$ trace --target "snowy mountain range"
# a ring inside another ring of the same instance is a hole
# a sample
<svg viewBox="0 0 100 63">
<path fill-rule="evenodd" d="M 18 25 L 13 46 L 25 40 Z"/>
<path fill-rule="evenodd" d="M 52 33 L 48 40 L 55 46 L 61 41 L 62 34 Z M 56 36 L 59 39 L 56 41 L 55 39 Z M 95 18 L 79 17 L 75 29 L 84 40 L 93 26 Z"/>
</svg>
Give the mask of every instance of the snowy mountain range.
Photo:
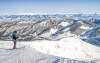
<svg viewBox="0 0 100 63">
<path fill-rule="evenodd" d="M 37 20 L 42 19 L 54 18 L 58 17 L 59 18 L 65 18 L 77 20 L 83 20 L 96 19 L 100 19 L 100 14 L 95 14 L 97 13 L 93 14 L 44 14 L 43 16 L 43 14 L 29 15 L 1 15 L 0 17 L 0 21 L 14 21 L 19 20 L 23 20 L 27 19 L 26 20 L 31 19 L 35 20 L 33 19 L 39 19 Z"/>
<path fill-rule="evenodd" d="M 98 14 L 88 14 L 90 15 L 84 14 L 73 14 L 67 15 L 57 14 L 53 15 L 49 14 L 51 15 L 6 15 L 0 16 L 0 55 L 0 62 L 3 63 L 15 63 L 13 62 L 22 63 L 100 63 L 100 15 Z M 18 36 L 17 43 L 17 48 L 19 48 L 19 49 L 11 50 L 11 51 L 8 49 L 12 49 L 13 45 L 13 43 L 11 37 L 12 32 L 16 30 L 17 32 L 17 38 Z M 23 46 L 24 48 L 22 48 Z M 20 49 L 21 47 L 22 49 Z"/>
<path fill-rule="evenodd" d="M 99 40 L 100 36 L 100 15 L 98 14 L 88 14 L 90 15 L 84 14 L 65 15 L 59 14 L 53 14 L 55 15 L 49 14 L 51 15 L 6 15 L 0 16 L 0 39 L 3 40 L 11 40 L 11 34 L 15 29 L 18 33 L 17 34 L 19 38 L 17 39 L 20 40 L 26 40 L 24 41 L 33 40 L 45 40 L 43 39 L 50 40 L 56 40 L 56 41 L 66 37 L 70 34 L 69 33 L 74 37 L 74 35 L 80 36 L 82 40 L 83 40 L 90 43 L 94 44 L 98 44 L 98 46 L 100 46 L 100 42 L 99 44 L 100 38 Z M 88 38 L 83 38 L 86 37 Z"/>
</svg>

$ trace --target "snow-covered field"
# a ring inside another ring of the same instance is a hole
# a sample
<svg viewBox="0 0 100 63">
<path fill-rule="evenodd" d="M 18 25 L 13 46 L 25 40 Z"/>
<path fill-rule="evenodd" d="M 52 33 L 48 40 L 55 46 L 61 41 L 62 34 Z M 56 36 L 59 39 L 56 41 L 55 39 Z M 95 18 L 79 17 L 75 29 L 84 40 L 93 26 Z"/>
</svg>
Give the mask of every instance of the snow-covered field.
<svg viewBox="0 0 100 63">
<path fill-rule="evenodd" d="M 8 49 L 12 49 L 13 45 L 14 44 L 10 41 L 0 41 L 0 63 L 68 63 L 66 62 L 70 63 L 74 63 L 74 62 L 78 63 L 82 63 L 82 62 L 86 63 L 90 62 L 88 63 L 100 63 L 100 47 L 95 46 L 88 43 L 84 42 L 81 40 L 76 36 L 77 37 L 72 38 L 74 37 L 68 37 L 63 39 L 59 41 L 49 41 L 45 40 L 41 41 L 37 40 L 39 41 L 27 41 L 29 42 L 20 41 L 22 42 L 18 41 L 17 44 L 17 48 L 18 48 L 20 49 L 10 50 Z M 25 45 L 25 48 L 20 48 L 23 47 L 24 47 Z"/>
</svg>

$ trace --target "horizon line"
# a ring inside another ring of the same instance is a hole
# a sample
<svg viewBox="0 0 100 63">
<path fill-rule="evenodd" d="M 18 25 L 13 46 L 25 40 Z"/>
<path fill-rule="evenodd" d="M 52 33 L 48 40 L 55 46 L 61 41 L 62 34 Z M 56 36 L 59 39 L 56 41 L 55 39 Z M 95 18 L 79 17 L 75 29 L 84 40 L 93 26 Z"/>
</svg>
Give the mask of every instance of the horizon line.
<svg viewBox="0 0 100 63">
<path fill-rule="evenodd" d="M 12 14 L 0 14 L 1 15 L 45 15 L 52 14 L 50 15 L 55 14 L 64 14 L 62 15 L 67 14 L 100 14 L 100 13 L 16 13 Z"/>
</svg>

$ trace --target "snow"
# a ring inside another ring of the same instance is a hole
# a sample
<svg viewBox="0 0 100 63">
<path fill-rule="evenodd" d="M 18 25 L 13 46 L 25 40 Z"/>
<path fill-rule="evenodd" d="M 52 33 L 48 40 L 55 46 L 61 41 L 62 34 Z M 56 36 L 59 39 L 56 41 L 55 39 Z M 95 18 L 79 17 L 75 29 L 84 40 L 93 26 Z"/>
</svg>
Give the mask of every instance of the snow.
<svg viewBox="0 0 100 63">
<path fill-rule="evenodd" d="M 89 29 L 89 27 L 87 26 L 80 26 L 81 29 Z"/>
<path fill-rule="evenodd" d="M 45 41 L 47 40 L 42 41 L 38 42 L 40 41 L 36 42 L 30 42 L 24 43 L 28 45 L 29 44 L 31 45 L 29 46 L 41 52 L 46 53 L 52 55 L 58 56 L 62 57 L 75 59 L 84 60 L 95 60 L 100 59 L 100 55 L 99 57 L 100 53 L 100 47 L 97 47 L 95 46 L 82 41 L 76 37 L 76 38 L 71 37 L 73 38 L 70 37 L 66 38 L 62 40 L 56 42 L 54 41 L 50 42 L 52 41 Z"/>
<path fill-rule="evenodd" d="M 51 28 L 50 33 L 52 34 L 56 32 L 58 30 L 56 29 Z"/>
<path fill-rule="evenodd" d="M 25 48 L 12 50 L 8 50 L 12 48 L 13 44 L 11 41 L 0 41 L 0 63 L 46 63 L 50 62 L 51 63 L 55 61 L 57 60 L 55 59 L 60 59 L 60 57 L 58 57 L 46 54 L 41 53 L 32 48 L 29 47 L 29 46 L 22 44 L 19 42 L 17 42 L 17 48 L 21 48 L 21 47 L 25 46 Z M 7 45 L 9 46 L 6 46 Z"/>
<path fill-rule="evenodd" d="M 61 22 L 61 24 L 63 27 L 70 24 L 71 23 L 65 22 Z"/>
<path fill-rule="evenodd" d="M 52 20 L 56 20 L 57 21 L 61 20 L 62 21 L 60 25 L 61 25 L 64 27 L 60 29 L 61 30 L 57 29 L 51 28 L 49 32 L 42 34 L 38 36 L 38 34 L 34 33 L 34 34 L 30 34 L 30 36 L 27 36 L 24 38 L 29 37 L 35 34 L 36 35 L 34 36 L 41 37 L 45 37 L 56 40 L 57 39 L 60 41 L 52 41 L 54 40 L 50 41 L 44 40 L 28 41 L 17 41 L 17 49 L 11 50 L 13 47 L 13 42 L 11 41 L 0 41 L 0 63 L 89 63 L 87 62 L 92 63 L 100 63 L 100 47 L 92 44 L 90 43 L 85 42 L 81 40 L 81 38 L 84 39 L 90 39 L 91 41 L 90 37 L 86 36 L 79 38 L 81 37 L 77 36 L 76 35 L 69 32 L 67 32 L 70 28 L 71 27 L 66 27 L 72 23 L 70 23 L 66 22 L 61 19 L 63 17 L 64 19 L 64 15 L 58 15 L 60 14 L 56 15 L 57 14 L 53 15 L 49 14 L 50 15 L 44 16 L 46 14 L 37 14 L 39 15 L 32 14 L 22 15 L 24 16 L 20 17 L 21 15 L 20 14 L 15 16 L 13 15 L 5 16 L 1 16 L 1 17 L 0 21 L 5 20 L 9 21 L 12 17 L 13 22 L 14 21 L 21 19 L 34 19 L 32 18 L 39 20 L 47 18 L 52 18 Z M 90 17 L 87 15 L 82 15 L 77 17 L 77 15 L 72 15 L 72 18 L 69 14 L 68 16 L 69 18 L 77 20 L 82 19 L 83 19 L 82 21 L 78 21 L 79 23 L 77 24 L 83 24 L 79 27 L 82 29 L 84 29 L 88 31 L 90 29 L 92 29 L 92 27 L 90 28 L 84 24 L 83 20 L 86 20 L 91 18 L 94 16 Z M 21 21 L 17 23 L 33 23 L 33 21 L 29 20 L 31 21 Z M 51 37 L 52 34 L 58 34 L 61 32 L 59 31 L 64 32 L 64 33 L 60 35 L 54 36 Z M 44 27 L 46 23 L 45 21 L 40 24 L 40 25 L 44 25 Z M 12 31 L 8 29 L 8 30 L 5 31 Z M 91 22 L 90 24 L 95 24 Z M 90 33 L 92 30 L 90 31 L 88 32 Z M 95 32 L 99 32 L 98 30 Z M 94 19 L 97 18 L 96 16 Z M 95 36 L 98 37 L 99 39 L 99 36 Z M 94 40 L 93 43 L 95 43 Z M 95 29 L 94 29 L 93 30 L 97 30 Z M 20 28 L 22 28 L 21 26 Z M 94 36 L 93 38 L 95 38 Z M 85 16 L 87 17 L 84 17 Z M 55 17 L 57 18 L 54 18 Z M 62 40 L 59 40 L 60 39 Z M 70 61 L 72 62 L 69 62 Z"/>
<path fill-rule="evenodd" d="M 71 58 L 71 60 L 73 61 L 75 60 L 72 60 L 73 59 L 81 61 L 96 61 L 96 63 L 99 63 L 100 61 L 100 47 L 95 46 L 82 41 L 83 40 L 78 39 L 80 38 L 76 36 L 74 38 L 69 36 L 69 37 L 63 39 L 59 41 L 49 41 L 45 40 L 41 41 L 37 40 L 38 41 L 29 41 L 27 42 L 23 41 L 19 42 L 21 41 L 17 41 L 17 48 L 26 47 L 21 49 L 10 50 L 8 50 L 13 48 L 13 42 L 9 41 L 0 41 L 0 63 L 21 63 L 19 62 L 26 63 L 44 63 L 42 62 L 47 63 L 59 63 L 57 62 L 62 63 L 60 62 L 61 60 L 62 62 L 61 57 L 64 58 Z M 67 60 L 69 59 L 63 59 L 63 61 L 65 60 L 69 61 Z M 79 63 L 81 63 L 80 61 Z"/>
</svg>

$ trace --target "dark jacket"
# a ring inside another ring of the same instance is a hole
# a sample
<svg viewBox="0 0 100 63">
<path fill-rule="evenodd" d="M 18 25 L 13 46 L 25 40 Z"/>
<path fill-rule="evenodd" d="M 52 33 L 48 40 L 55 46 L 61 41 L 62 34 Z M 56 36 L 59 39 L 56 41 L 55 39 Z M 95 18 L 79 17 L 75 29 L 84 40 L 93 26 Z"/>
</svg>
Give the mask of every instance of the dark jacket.
<svg viewBox="0 0 100 63">
<path fill-rule="evenodd" d="M 12 40 L 16 40 L 17 38 L 15 33 L 13 31 L 12 36 Z"/>
</svg>

